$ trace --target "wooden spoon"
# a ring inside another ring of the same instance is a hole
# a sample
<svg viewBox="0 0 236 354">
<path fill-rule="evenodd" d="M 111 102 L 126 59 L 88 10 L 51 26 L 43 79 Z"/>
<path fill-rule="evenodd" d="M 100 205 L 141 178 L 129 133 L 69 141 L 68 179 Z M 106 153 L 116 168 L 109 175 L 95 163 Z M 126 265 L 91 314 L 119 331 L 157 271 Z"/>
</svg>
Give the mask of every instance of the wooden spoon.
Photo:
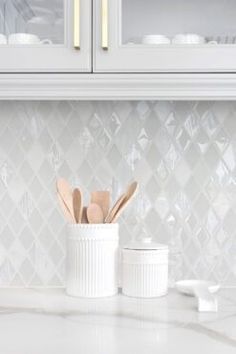
<svg viewBox="0 0 236 354">
<path fill-rule="evenodd" d="M 87 217 L 90 224 L 99 224 L 103 223 L 104 219 L 103 212 L 100 206 L 94 203 L 92 203 L 88 206 L 87 211 Z"/>
<path fill-rule="evenodd" d="M 110 192 L 108 191 L 95 191 L 91 193 L 91 203 L 94 203 L 100 206 L 103 212 L 104 219 L 105 218 L 106 218 L 108 214 L 110 207 Z"/>
<path fill-rule="evenodd" d="M 110 223 L 115 223 L 123 211 L 127 206 L 135 194 L 135 191 L 136 193 L 138 187 L 138 183 L 136 182 L 134 182 L 129 185 L 125 194 L 124 195 L 124 196 L 119 204 L 119 207 L 118 207 L 116 212 L 111 219 Z"/>
<path fill-rule="evenodd" d="M 82 194 L 80 190 L 81 189 L 75 188 L 73 192 L 73 205 L 74 215 L 76 222 L 77 223 L 81 223 L 82 219 L 82 209 L 83 211 L 82 202 Z"/>
<path fill-rule="evenodd" d="M 68 209 L 70 213 L 73 217 L 74 218 L 74 222 L 76 222 L 74 215 L 73 201 L 72 192 L 71 188 L 69 184 L 65 179 L 61 178 L 60 177 L 57 181 L 57 190 L 64 202 Z"/>
<path fill-rule="evenodd" d="M 121 205 L 124 201 L 126 197 L 126 195 L 124 194 L 122 194 L 113 206 L 109 213 L 108 214 L 105 220 L 105 223 L 111 223 L 116 214 L 119 209 Z"/>
<path fill-rule="evenodd" d="M 67 221 L 70 223 L 74 223 L 75 222 L 74 218 L 71 214 L 69 210 L 63 200 L 58 192 L 57 193 L 59 204 Z"/>
</svg>

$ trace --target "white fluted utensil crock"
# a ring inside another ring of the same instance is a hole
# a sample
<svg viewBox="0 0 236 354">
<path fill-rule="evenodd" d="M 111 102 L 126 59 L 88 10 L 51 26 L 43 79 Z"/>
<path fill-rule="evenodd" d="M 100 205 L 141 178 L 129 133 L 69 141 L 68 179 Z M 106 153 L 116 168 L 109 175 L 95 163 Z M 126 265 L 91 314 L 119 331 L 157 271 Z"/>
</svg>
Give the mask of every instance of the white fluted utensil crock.
<svg viewBox="0 0 236 354">
<path fill-rule="evenodd" d="M 80 297 L 105 297 L 114 295 L 118 292 L 117 275 L 118 249 L 119 245 L 118 224 L 70 224 L 68 227 L 67 252 L 66 288 L 67 294 Z"/>
<path fill-rule="evenodd" d="M 158 244 L 151 242 L 151 238 L 147 238 L 138 243 L 136 242 L 131 243 L 122 250 L 122 290 L 123 294 L 132 297 L 138 297 L 145 298 L 158 297 L 167 294 L 168 288 L 168 249 L 167 245 Z"/>
</svg>

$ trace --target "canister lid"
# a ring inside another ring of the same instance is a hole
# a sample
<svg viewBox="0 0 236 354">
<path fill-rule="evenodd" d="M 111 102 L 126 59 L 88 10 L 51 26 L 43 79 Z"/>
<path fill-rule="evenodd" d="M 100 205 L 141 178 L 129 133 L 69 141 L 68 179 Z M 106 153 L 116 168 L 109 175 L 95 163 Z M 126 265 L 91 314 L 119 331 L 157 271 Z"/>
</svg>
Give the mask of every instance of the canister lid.
<svg viewBox="0 0 236 354">
<path fill-rule="evenodd" d="M 137 241 L 136 240 L 134 241 L 129 242 L 128 244 L 123 247 L 124 249 L 135 250 L 168 250 L 168 246 L 167 245 L 154 242 L 151 237 L 143 237 L 143 238 Z"/>
</svg>

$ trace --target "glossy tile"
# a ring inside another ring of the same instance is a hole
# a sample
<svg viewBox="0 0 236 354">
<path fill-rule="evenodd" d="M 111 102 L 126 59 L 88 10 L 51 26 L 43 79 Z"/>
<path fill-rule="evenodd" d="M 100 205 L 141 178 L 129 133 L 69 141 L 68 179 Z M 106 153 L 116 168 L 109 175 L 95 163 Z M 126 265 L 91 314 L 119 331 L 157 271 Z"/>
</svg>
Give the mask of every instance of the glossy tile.
<svg viewBox="0 0 236 354">
<path fill-rule="evenodd" d="M 58 176 L 65 176 L 72 184 L 82 186 L 87 201 L 91 189 L 109 188 L 114 201 L 129 181 L 135 177 L 140 183 L 140 193 L 120 220 L 121 245 L 147 231 L 156 241 L 169 243 L 170 249 L 170 285 L 175 279 L 191 277 L 215 279 L 225 285 L 236 285 L 236 114 L 236 102 L 158 102 L 152 101 L 128 102 L 0 102 L 0 286 L 64 286 L 65 248 L 66 229 L 64 220 L 58 207 L 55 192 L 55 181 Z"/>
</svg>

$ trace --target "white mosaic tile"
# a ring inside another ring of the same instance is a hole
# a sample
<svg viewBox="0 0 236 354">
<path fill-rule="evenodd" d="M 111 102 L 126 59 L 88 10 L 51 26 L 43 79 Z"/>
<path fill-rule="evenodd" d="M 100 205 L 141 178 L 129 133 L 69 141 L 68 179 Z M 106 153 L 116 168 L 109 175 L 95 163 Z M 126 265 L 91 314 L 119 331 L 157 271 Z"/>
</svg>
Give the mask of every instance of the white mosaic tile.
<svg viewBox="0 0 236 354">
<path fill-rule="evenodd" d="M 113 199 L 117 198 L 126 184 L 135 177 L 140 183 L 139 194 L 120 220 L 121 229 L 120 238 L 122 244 L 146 231 L 157 241 L 169 243 L 170 249 L 170 285 L 177 279 L 191 277 L 215 279 L 224 285 L 236 285 L 236 109 L 235 102 L 82 102 L 0 102 L 0 286 L 64 286 L 65 249 L 66 227 L 55 198 L 55 180 L 59 175 L 68 178 L 72 184 L 81 186 L 87 199 L 91 189 L 109 188 Z"/>
</svg>

